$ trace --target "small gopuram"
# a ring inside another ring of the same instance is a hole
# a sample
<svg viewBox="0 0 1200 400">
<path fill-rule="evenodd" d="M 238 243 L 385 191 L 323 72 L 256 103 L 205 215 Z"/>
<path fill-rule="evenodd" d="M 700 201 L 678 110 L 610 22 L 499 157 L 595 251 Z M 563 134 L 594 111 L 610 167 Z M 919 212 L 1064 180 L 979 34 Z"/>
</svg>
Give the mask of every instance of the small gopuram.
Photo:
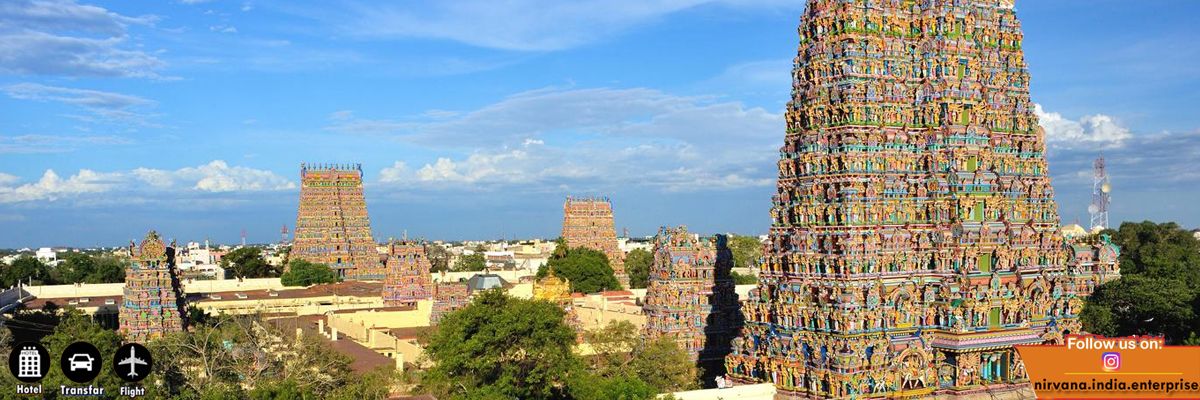
<svg viewBox="0 0 1200 400">
<path fill-rule="evenodd" d="M 182 331 L 184 327 L 185 300 L 175 266 L 173 246 L 167 247 L 156 232 L 150 231 L 139 245 L 130 242 L 129 251 L 131 262 L 126 271 L 123 299 L 119 307 L 119 330 L 128 341 L 142 343 L 161 337 L 167 333 Z"/>
<path fill-rule="evenodd" d="M 654 260 L 648 272 L 648 282 L 643 310 L 646 317 L 645 334 L 647 338 L 671 337 L 698 362 L 707 377 L 721 374 L 724 357 L 729 353 L 729 343 L 740 324 L 738 305 L 730 272 L 732 261 L 728 252 L 718 252 L 718 245 L 724 248 L 724 236 L 717 236 L 718 243 L 689 232 L 684 225 L 676 228 L 662 227 L 654 240 Z"/>
<path fill-rule="evenodd" d="M 326 265 L 338 272 L 339 276 L 346 279 L 381 280 L 385 278 L 386 271 L 377 254 L 372 236 L 363 190 L 362 165 L 301 164 L 301 191 L 291 257 Z"/>
<path fill-rule="evenodd" d="M 450 283 L 437 282 L 434 284 L 433 301 L 431 312 L 431 324 L 437 325 L 444 316 L 451 312 L 462 308 L 469 304 L 469 292 L 467 284 L 454 282 Z"/>
<path fill-rule="evenodd" d="M 553 268 L 550 268 L 546 276 L 536 281 L 533 286 L 533 297 L 536 299 L 549 301 L 553 303 L 563 305 L 571 302 L 571 293 L 569 281 L 556 275 Z"/>
<path fill-rule="evenodd" d="M 611 201 L 606 197 L 588 197 L 584 198 L 568 197 L 564 205 L 564 218 L 562 236 L 569 247 L 584 247 L 603 252 L 608 258 L 610 264 L 618 280 L 623 287 L 628 287 L 628 278 L 624 269 L 624 254 L 619 248 L 615 229 L 613 211 Z"/>
<path fill-rule="evenodd" d="M 1023 57 L 1021 28 L 1011 0 L 914 1 L 910 0 L 809 0 L 799 26 L 800 44 L 793 71 L 793 97 L 785 112 L 786 132 L 778 163 L 779 175 L 771 212 L 773 223 L 756 287 L 743 307 L 748 322 L 725 363 L 734 380 L 773 382 L 781 398 L 868 398 L 987 394 L 1027 388 L 1028 376 L 1012 345 L 1061 342 L 1063 335 L 1080 331 L 1078 312 L 1091 287 L 1117 275 L 1088 267 L 1071 267 L 1063 240 L 1045 157 L 1046 142 L 1029 95 L 1030 76 Z"/>
<path fill-rule="evenodd" d="M 387 272 L 383 284 L 382 297 L 385 305 L 389 306 L 412 305 L 421 300 L 426 300 L 433 297 L 433 286 L 430 271 L 431 264 L 426 255 L 424 244 L 412 241 L 393 241 L 389 241 L 387 259 L 385 263 Z"/>
</svg>

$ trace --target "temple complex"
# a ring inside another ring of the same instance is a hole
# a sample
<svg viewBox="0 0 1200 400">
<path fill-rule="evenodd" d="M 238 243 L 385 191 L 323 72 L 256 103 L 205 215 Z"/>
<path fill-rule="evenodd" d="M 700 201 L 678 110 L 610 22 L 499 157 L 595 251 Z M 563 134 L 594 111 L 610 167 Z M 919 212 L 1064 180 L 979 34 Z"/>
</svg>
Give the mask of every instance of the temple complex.
<svg viewBox="0 0 1200 400">
<path fill-rule="evenodd" d="M 140 244 L 135 246 L 131 241 L 129 248 L 131 263 L 126 272 L 122 301 L 119 308 L 119 330 L 129 342 L 145 343 L 171 332 L 178 332 L 184 330 L 184 317 L 185 301 L 175 266 L 174 257 L 174 246 L 167 247 L 155 231 L 150 231 Z"/>
<path fill-rule="evenodd" d="M 799 28 L 800 44 L 793 71 L 793 97 L 785 114 L 787 127 L 778 165 L 779 175 L 771 213 L 773 221 L 757 284 L 743 308 L 748 321 L 725 364 L 734 380 L 772 382 L 782 398 L 868 398 L 982 394 L 1028 387 L 1024 366 L 1012 345 L 1061 342 L 1063 334 L 1080 332 L 1078 314 L 1092 287 L 1119 274 L 1115 264 L 1086 262 L 1087 253 L 1110 257 L 1114 248 L 1080 248 L 1072 255 L 1058 232 L 1059 219 L 1047 170 L 1044 137 L 1029 97 L 1029 76 L 1023 56 L 1021 27 L 1011 0 L 912 1 L 809 0 Z"/>
<path fill-rule="evenodd" d="M 364 195 L 361 164 L 349 165 L 325 165 L 301 164 L 301 191 L 291 257 L 327 265 L 345 279 L 380 280 L 384 279 L 386 271 L 377 254 L 372 236 Z"/>
<path fill-rule="evenodd" d="M 623 287 L 628 287 L 628 278 L 624 269 L 624 253 L 619 249 L 615 229 L 612 205 L 608 198 L 582 198 L 568 197 L 564 205 L 563 238 L 569 247 L 584 247 L 602 252 L 606 255 L 613 270 L 618 280 Z"/>
<path fill-rule="evenodd" d="M 729 253 L 718 254 L 718 243 L 689 232 L 684 225 L 676 228 L 662 227 L 654 240 L 654 260 L 650 267 L 643 311 L 646 316 L 645 335 L 648 339 L 671 337 L 698 362 L 708 375 L 717 376 L 729 349 L 728 345 L 741 322 L 735 320 L 739 310 L 731 274 L 732 260 Z M 716 238 L 723 249 L 725 237 Z"/>
<path fill-rule="evenodd" d="M 387 260 L 385 264 L 387 272 L 383 284 L 382 296 L 385 305 L 390 306 L 413 305 L 419 301 L 433 298 L 433 286 L 430 274 L 430 262 L 426 256 L 424 245 L 413 241 L 392 241 L 388 244 Z"/>
</svg>

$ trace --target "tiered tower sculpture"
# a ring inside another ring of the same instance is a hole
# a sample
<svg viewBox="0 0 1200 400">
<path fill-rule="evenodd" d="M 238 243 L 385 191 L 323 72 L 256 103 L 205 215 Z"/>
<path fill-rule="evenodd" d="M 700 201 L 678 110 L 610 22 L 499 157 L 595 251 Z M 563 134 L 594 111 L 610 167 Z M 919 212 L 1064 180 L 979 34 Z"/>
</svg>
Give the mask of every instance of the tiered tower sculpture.
<svg viewBox="0 0 1200 400">
<path fill-rule="evenodd" d="M 725 237 L 717 237 L 718 244 L 688 232 L 686 226 L 661 228 L 654 241 L 654 260 L 648 272 L 648 283 L 643 310 L 647 320 L 644 330 L 647 338 L 671 337 L 703 367 L 707 375 L 719 375 L 724 358 L 729 352 L 729 344 L 740 324 L 738 305 L 731 275 L 732 260 L 729 252 L 718 252 L 718 246 L 725 248 Z"/>
<path fill-rule="evenodd" d="M 569 247 L 584 247 L 603 252 L 608 258 L 610 265 L 623 288 L 628 286 L 628 278 L 624 269 L 624 254 L 619 248 L 616 236 L 612 205 L 608 198 L 590 197 L 582 198 L 568 197 L 564 205 L 563 237 Z"/>
<path fill-rule="evenodd" d="M 431 324 L 437 325 L 444 316 L 449 313 L 462 308 L 469 304 L 469 290 L 467 284 L 452 282 L 448 283 L 442 282 L 436 282 L 434 285 L 433 300 L 431 311 Z"/>
<path fill-rule="evenodd" d="M 809 0 L 799 30 L 800 44 L 793 71 L 793 97 L 786 111 L 787 132 L 780 153 L 778 185 L 771 213 L 773 220 L 757 287 L 743 307 L 748 322 L 726 363 L 735 380 L 774 382 L 782 397 L 859 398 L 956 394 L 1021 388 L 1028 379 L 1013 345 L 1060 342 L 1063 334 L 1079 331 L 1078 314 L 1089 287 L 1104 279 L 1088 268 L 1069 269 L 1045 159 L 1045 142 L 1029 97 L 1029 76 L 1022 53 L 1022 33 L 1011 0 L 916 1 L 912 0 Z"/>
<path fill-rule="evenodd" d="M 174 246 L 167 247 L 155 231 L 150 231 L 139 245 L 135 245 L 131 242 L 129 248 L 131 263 L 126 272 L 123 300 L 119 308 L 119 330 L 128 341 L 142 343 L 161 337 L 167 333 L 182 331 L 184 327 L 185 300 L 174 262 Z"/>
<path fill-rule="evenodd" d="M 430 262 L 426 256 L 424 245 L 413 241 L 393 241 L 388 244 L 388 258 L 386 262 L 387 275 L 384 280 L 382 295 L 384 304 L 389 306 L 412 305 L 421 300 L 431 299 L 433 295 L 433 286 L 430 274 Z"/>
<path fill-rule="evenodd" d="M 319 165 L 301 164 L 301 191 L 291 257 L 329 266 L 345 279 L 382 280 L 387 272 L 379 259 L 372 236 L 364 195 L 361 164 L 349 165 Z"/>
</svg>

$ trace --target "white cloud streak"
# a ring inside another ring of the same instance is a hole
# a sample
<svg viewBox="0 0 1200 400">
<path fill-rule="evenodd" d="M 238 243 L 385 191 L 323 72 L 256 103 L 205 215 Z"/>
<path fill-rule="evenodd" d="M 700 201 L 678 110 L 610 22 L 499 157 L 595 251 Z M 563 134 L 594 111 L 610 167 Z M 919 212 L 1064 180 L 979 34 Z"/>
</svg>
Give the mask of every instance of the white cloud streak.
<svg viewBox="0 0 1200 400">
<path fill-rule="evenodd" d="M 296 188 L 296 184 L 270 171 L 238 166 L 230 166 L 224 161 L 216 160 L 207 164 L 173 170 L 138 168 L 130 171 L 100 172 L 89 169 L 82 169 L 65 179 L 52 169 L 46 170 L 38 181 L 22 183 L 20 178 L 13 175 L 0 173 L 0 203 L 54 202 L 71 199 L 90 200 L 101 198 L 129 200 L 166 195 L 185 195 L 189 193 L 230 193 L 287 190 Z"/>
<path fill-rule="evenodd" d="M 407 187 L 413 185 L 443 190 L 524 190 L 547 191 L 580 188 L 603 190 L 618 187 L 647 187 L 663 191 L 690 191 L 724 190 L 773 184 L 775 150 L 782 138 L 783 124 L 779 115 L 733 102 L 715 102 L 711 98 L 677 96 L 650 89 L 544 89 L 520 93 L 474 111 L 444 114 L 443 118 L 407 121 L 354 119 L 351 113 L 341 113 L 329 130 L 362 134 L 393 135 L 399 139 L 437 149 L 457 149 L 459 154 L 444 154 L 429 162 L 402 160 L 380 172 L 380 181 Z"/>
<path fill-rule="evenodd" d="M 0 88 L 9 96 L 15 99 L 45 102 L 57 102 L 80 107 L 105 120 L 144 126 L 153 126 L 141 111 L 146 108 L 155 106 L 156 102 L 140 97 L 117 93 L 93 90 L 51 86 L 34 83 L 18 83 Z"/>
<path fill-rule="evenodd" d="M 124 16 L 96 6 L 78 4 L 69 0 L 16 0 L 0 2 L 0 72 L 22 74 L 79 77 L 85 76 L 163 78 L 157 71 L 165 67 L 165 62 L 153 55 L 128 44 L 128 27 L 132 25 L 152 26 L 159 19 L 154 16 Z"/>
<path fill-rule="evenodd" d="M 421 5 L 406 2 L 402 5 L 375 2 L 355 4 L 350 15 L 338 16 L 341 28 L 352 34 L 370 37 L 397 38 L 411 37 L 449 40 L 486 48 L 521 51 L 556 51 L 595 42 L 674 13 L 703 6 L 716 6 L 740 8 L 755 7 L 786 7 L 799 9 L 801 3 L 778 0 L 587 0 L 565 1 L 519 0 L 513 1 L 464 0 L 451 2 L 432 2 Z"/>
</svg>

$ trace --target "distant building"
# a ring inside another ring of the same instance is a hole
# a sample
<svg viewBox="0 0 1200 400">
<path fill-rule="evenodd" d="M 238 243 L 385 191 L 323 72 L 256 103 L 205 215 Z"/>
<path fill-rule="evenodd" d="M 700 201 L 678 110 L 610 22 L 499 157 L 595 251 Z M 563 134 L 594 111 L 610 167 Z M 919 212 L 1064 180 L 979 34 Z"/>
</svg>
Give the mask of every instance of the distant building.
<svg viewBox="0 0 1200 400">
<path fill-rule="evenodd" d="M 430 299 L 433 294 L 432 280 L 430 274 L 430 264 L 423 245 L 419 243 L 410 241 L 391 241 L 388 245 L 386 266 L 387 272 L 384 282 L 382 294 L 385 306 L 414 305 L 417 301 Z"/>
<path fill-rule="evenodd" d="M 437 325 L 446 314 L 464 307 L 469 303 L 469 292 L 468 285 L 464 283 L 448 283 L 436 282 L 434 288 L 434 301 L 432 305 L 430 320 L 431 325 Z"/>
<path fill-rule="evenodd" d="M 364 196 L 361 165 L 313 165 L 301 164 L 301 191 L 291 257 L 330 266 L 342 277 L 348 279 L 384 279 L 385 270 L 379 261 L 372 235 Z"/>
<path fill-rule="evenodd" d="M 35 253 L 35 258 L 41 262 L 47 264 L 53 264 L 57 262 L 57 252 L 54 251 L 54 249 L 48 247 L 44 247 L 38 249 Z"/>
<path fill-rule="evenodd" d="M 184 311 L 185 307 L 182 287 L 176 273 L 174 261 L 175 253 L 173 247 L 167 247 L 155 232 L 151 230 L 139 245 L 130 244 L 129 253 L 131 264 L 126 271 L 123 299 L 119 312 L 119 329 L 129 341 L 142 343 L 161 337 L 167 333 L 184 330 Z"/>
<path fill-rule="evenodd" d="M 608 257 L 610 265 L 622 286 L 628 287 L 628 277 L 625 272 L 624 265 L 624 254 L 618 247 L 611 201 L 607 198 L 580 198 L 568 197 L 564 205 L 564 218 L 562 236 L 569 247 L 584 247 L 603 252 Z"/>
</svg>

